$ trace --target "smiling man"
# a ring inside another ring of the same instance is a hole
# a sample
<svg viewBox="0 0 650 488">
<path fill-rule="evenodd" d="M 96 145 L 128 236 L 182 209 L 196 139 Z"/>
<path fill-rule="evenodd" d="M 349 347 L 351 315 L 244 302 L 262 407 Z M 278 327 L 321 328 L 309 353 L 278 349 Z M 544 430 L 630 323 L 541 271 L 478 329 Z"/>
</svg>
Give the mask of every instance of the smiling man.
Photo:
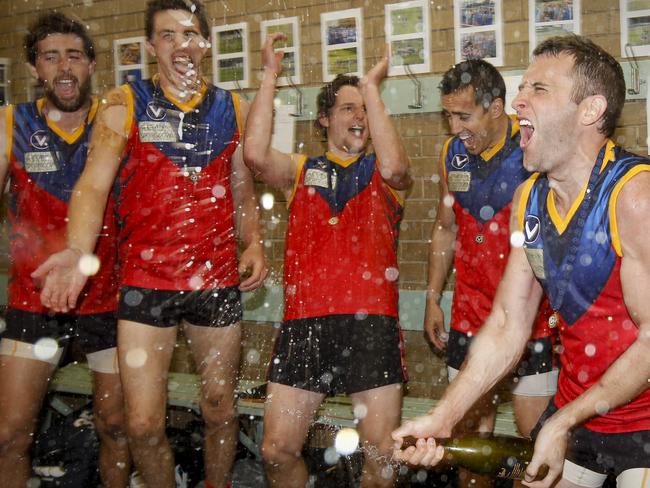
<svg viewBox="0 0 650 488">
<path fill-rule="evenodd" d="M 468 60 L 457 64 L 444 74 L 440 87 L 443 112 L 453 136 L 443 146 L 440 163 L 440 198 L 437 215 L 432 230 L 424 328 L 433 344 L 441 350 L 446 349 L 449 382 L 453 381 L 465 360 L 472 340 L 489 314 L 497 288 L 506 266 L 510 245 L 509 223 L 514 191 L 530 175 L 522 166 L 523 154 L 519 146 L 520 134 L 518 121 L 506 114 L 504 106 L 506 93 L 504 80 L 496 68 L 484 60 Z M 527 353 L 515 370 L 516 381 L 512 389 L 517 426 L 521 435 L 528 436 L 556 390 L 558 372 L 554 359 L 552 339 L 554 322 L 545 302 L 540 311 L 532 337 L 527 346 Z M 456 433 L 479 432 L 493 432 L 497 406 L 492 392 L 478 402 L 458 426 Z M 445 331 L 444 318 L 439 302 L 452 262 L 456 273 L 450 332 Z M 487 477 L 460 470 L 460 486 L 490 486 L 493 482 Z"/>
<path fill-rule="evenodd" d="M 406 422 L 393 435 L 399 445 L 406 435 L 418 437 L 417 445 L 395 453 L 397 459 L 429 466 L 439 463 L 445 450 L 434 441 L 446 436 L 477 398 L 486 392 L 518 361 L 530 333 L 538 304 L 544 292 L 557 316 L 563 349 L 557 392 L 538 424 L 533 458 L 526 471 L 526 485 L 536 488 L 596 488 L 602 486 L 608 475 L 616 476 L 618 488 L 650 488 L 650 387 L 650 309 L 647 302 L 650 285 L 650 243 L 645 232 L 650 205 L 650 160 L 625 152 L 611 140 L 625 101 L 625 83 L 622 68 L 611 55 L 586 38 L 571 35 L 546 39 L 536 49 L 513 104 L 521 124 L 525 167 L 537 172 L 517 189 L 511 227 L 514 237 L 509 261 L 488 319 L 474 341 L 466 365 L 430 414 Z M 543 480 L 532 481 L 544 463 L 550 468 Z"/>
<path fill-rule="evenodd" d="M 398 322 L 398 276 L 396 247 L 405 191 L 411 183 L 408 157 L 380 97 L 379 86 L 387 72 L 388 59 L 384 58 L 361 80 L 354 76 L 340 75 L 322 88 L 317 100 L 318 114 L 316 126 L 327 138 L 327 152 L 318 157 L 281 153 L 271 148 L 275 81 L 281 70 L 282 52 L 274 52 L 273 43 L 284 36 L 279 33 L 269 37 L 262 49 L 264 76 L 249 115 L 244 146 L 245 160 L 255 175 L 287 196 L 290 214 L 286 239 L 284 270 L 284 320 L 277 339 L 270 368 L 265 413 L 265 429 L 262 449 L 270 486 L 303 488 L 307 482 L 307 470 L 300 454 L 315 413 L 327 393 L 349 393 L 358 416 L 360 437 L 366 452 L 363 486 L 391 486 L 395 477 L 388 464 L 391 445 L 390 432 L 400 421 L 402 383 L 406 380 L 403 362 L 401 334 Z M 376 154 L 367 152 L 371 136 Z"/>
<path fill-rule="evenodd" d="M 167 378 L 179 324 L 183 328 L 202 380 L 200 406 L 205 423 L 206 487 L 226 487 L 237 443 L 238 425 L 234 402 L 234 390 L 239 366 L 242 310 L 239 292 L 254 289 L 262 284 L 266 271 L 260 239 L 252 176 L 243 162 L 240 136 L 243 129 L 238 97 L 206 83 L 200 75 L 200 64 L 209 47 L 209 26 L 201 3 L 182 0 L 152 0 L 146 5 L 146 50 L 157 59 L 158 72 L 152 79 L 126 84 L 104 95 L 90 146 L 87 166 L 75 188 L 69 212 L 68 250 L 51 257 L 34 275 L 47 278 L 41 297 L 45 304 L 64 311 L 75 306 L 78 292 L 85 279 L 76 266 L 80 256 L 92 253 L 100 228 L 100 217 L 111 189 L 115 188 L 120 274 L 118 355 L 125 396 L 127 416 L 127 432 L 134 461 L 147 486 L 169 488 L 175 484 L 173 454 L 165 434 Z M 234 213 L 237 218 L 239 234 L 246 245 L 238 265 Z M 250 276 L 240 283 L 239 273 L 250 272 Z"/>
<path fill-rule="evenodd" d="M 91 77 L 95 68 L 95 54 L 92 42 L 82 24 L 59 13 L 50 13 L 40 17 L 30 28 L 25 40 L 25 49 L 30 71 L 44 87 L 44 97 L 33 102 L 0 109 L 0 184 L 8 177 L 10 182 L 8 213 L 10 257 L 10 275 L 6 324 L 0 345 L 0 477 L 3 487 L 25 487 L 31 470 L 29 453 L 33 432 L 50 379 L 71 337 L 76 337 L 85 353 L 93 374 L 95 422 L 100 440 L 100 470 L 104 487 L 125 488 L 130 472 L 129 456 L 124 429 L 123 399 L 116 359 L 116 292 L 114 221 L 110 204 L 106 212 L 97 216 L 106 233 L 114 235 L 100 238 L 95 251 L 105 264 L 101 272 L 90 280 L 73 314 L 52 314 L 41 304 L 39 284 L 29 274 L 52 253 L 65 248 L 66 214 L 73 186 L 84 168 L 88 142 L 99 102 L 91 96 Z"/>
</svg>

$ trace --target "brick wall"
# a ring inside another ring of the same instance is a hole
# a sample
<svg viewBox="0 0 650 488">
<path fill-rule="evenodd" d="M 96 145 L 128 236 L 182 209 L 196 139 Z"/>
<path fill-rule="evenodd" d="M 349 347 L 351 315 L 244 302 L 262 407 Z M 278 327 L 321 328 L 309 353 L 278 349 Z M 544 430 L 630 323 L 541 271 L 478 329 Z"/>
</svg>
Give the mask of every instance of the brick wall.
<svg viewBox="0 0 650 488">
<path fill-rule="evenodd" d="M 37 9 L 57 8 L 80 17 L 88 24 L 97 46 L 97 73 L 95 79 L 96 92 L 113 86 L 113 39 L 144 35 L 144 0 L 0 0 L 0 57 L 12 58 L 12 92 L 14 101 L 25 101 L 31 81 L 23 65 L 22 40 L 26 27 L 35 17 Z M 205 3 L 212 25 L 249 21 L 252 69 L 258 67 L 260 42 L 259 21 L 274 18 L 280 13 L 284 16 L 298 16 L 300 20 L 304 84 L 317 86 L 321 81 L 320 13 L 363 6 L 366 67 L 370 67 L 384 47 L 384 0 L 360 0 L 338 1 L 310 0 L 209 0 Z M 438 201 L 438 190 L 431 177 L 437 173 L 437 159 L 448 129 L 438 112 L 396 116 L 395 120 L 411 158 L 415 182 L 407 201 L 399 249 L 402 288 L 419 290 L 425 288 L 428 241 Z M 525 69 L 528 59 L 528 0 L 504 0 L 504 71 Z M 441 361 L 434 355 L 420 332 L 406 332 L 406 340 L 412 392 L 434 395 L 439 394 Z M 618 3 L 604 0 L 582 1 L 582 32 L 617 56 L 620 50 Z M 453 5 L 451 0 L 431 0 L 431 41 L 433 73 L 441 74 L 454 62 Z M 271 345 L 272 326 L 268 324 L 248 324 L 245 330 L 243 356 L 243 370 L 246 376 L 260 375 L 264 371 Z M 264 211 L 268 256 L 273 268 L 272 281 L 280 283 L 286 215 L 282 195 L 276 192 L 276 205 L 271 211 Z M 627 102 L 615 140 L 630 150 L 646 154 L 645 100 Z M 312 129 L 311 122 L 298 122 L 296 140 L 304 143 L 304 152 L 311 154 L 323 152 L 322 142 Z M 181 351 L 176 366 L 181 369 L 187 365 Z M 211 75 L 209 54 L 202 71 L 207 75 Z M 260 185 L 259 192 L 269 190 Z M 255 85 L 256 79 L 254 70 L 252 78 Z"/>
</svg>

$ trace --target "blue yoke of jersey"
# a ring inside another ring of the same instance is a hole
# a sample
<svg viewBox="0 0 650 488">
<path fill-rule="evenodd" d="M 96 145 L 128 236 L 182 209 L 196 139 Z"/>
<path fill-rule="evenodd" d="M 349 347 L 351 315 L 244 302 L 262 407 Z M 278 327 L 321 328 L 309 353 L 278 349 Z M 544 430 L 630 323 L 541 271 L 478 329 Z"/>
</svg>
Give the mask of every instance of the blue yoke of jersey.
<svg viewBox="0 0 650 488">
<path fill-rule="evenodd" d="M 358 195 L 369 185 L 375 170 L 376 154 L 363 154 L 354 162 L 346 167 L 332 161 L 325 156 L 305 160 L 304 174 L 311 170 L 321 172 L 327 175 L 327 186 L 307 185 L 313 187 L 328 204 L 333 214 L 337 214 L 343 211 L 348 201 Z"/>
<path fill-rule="evenodd" d="M 29 178 L 38 186 L 54 197 L 65 203 L 69 202 L 73 188 L 84 168 L 86 159 L 90 132 L 88 125 L 82 134 L 74 142 L 69 143 L 48 127 L 44 116 L 39 113 L 36 102 L 15 105 L 14 113 L 12 154 L 20 166 L 29 174 Z M 26 162 L 28 158 L 37 160 L 41 158 L 51 162 L 45 166 L 33 171 Z"/>
<path fill-rule="evenodd" d="M 205 168 L 225 150 L 233 141 L 238 130 L 236 111 L 230 92 L 209 84 L 201 101 L 191 111 L 183 112 L 173 103 L 165 97 L 158 85 L 151 80 L 142 80 L 129 83 L 135 99 L 135 118 L 138 123 L 149 122 L 160 124 L 169 124 L 176 138 L 176 142 L 152 142 L 169 160 L 179 167 Z"/>
<path fill-rule="evenodd" d="M 487 161 L 476 155 L 469 154 L 464 145 L 458 137 L 454 137 L 449 144 L 445 159 L 445 165 L 447 173 L 447 181 L 453 172 L 469 172 L 471 176 L 469 189 L 465 192 L 459 191 L 451 192 L 456 200 L 474 219 L 483 224 L 490 220 L 504 208 L 511 203 L 514 193 L 518 186 L 529 177 L 530 173 L 524 169 L 522 164 L 523 156 L 519 146 L 520 136 L 519 132 L 512 138 L 512 121 L 509 121 L 504 146 L 491 158 Z"/>
<path fill-rule="evenodd" d="M 533 183 L 524 211 L 524 235 L 526 248 L 543 250 L 544 278 L 537 277 L 548 296 L 552 308 L 558 311 L 568 325 L 572 325 L 584 315 L 602 292 L 609 279 L 618 257 L 612 245 L 609 205 L 611 196 L 618 182 L 637 164 L 648 164 L 647 160 L 614 147 L 615 160 L 605 162 L 599 173 L 588 206 L 583 198 L 580 207 L 587 205 L 584 211 L 585 219 L 579 207 L 564 231 L 560 233 L 551 219 L 548 209 L 549 182 L 544 174 L 540 174 Z M 570 257 L 572 248 L 578 251 L 572 264 Z M 601 151 L 598 162 L 603 161 L 606 145 Z"/>
</svg>

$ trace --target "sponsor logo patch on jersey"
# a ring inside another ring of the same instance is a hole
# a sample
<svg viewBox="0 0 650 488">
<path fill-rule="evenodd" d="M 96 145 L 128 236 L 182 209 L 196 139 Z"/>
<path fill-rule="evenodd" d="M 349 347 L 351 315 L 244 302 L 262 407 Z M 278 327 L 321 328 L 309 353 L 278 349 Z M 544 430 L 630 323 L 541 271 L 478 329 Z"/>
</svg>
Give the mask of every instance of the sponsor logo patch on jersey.
<svg viewBox="0 0 650 488">
<path fill-rule="evenodd" d="M 156 103 L 152 101 L 147 104 L 146 110 L 146 114 L 151 120 L 158 121 L 165 119 L 166 115 L 166 109 L 155 104 Z"/>
<path fill-rule="evenodd" d="M 44 130 L 36 130 L 30 137 L 30 143 L 35 149 L 42 150 L 48 149 L 49 145 L 49 137 L 48 133 Z"/>
<path fill-rule="evenodd" d="M 329 188 L 328 179 L 328 175 L 326 171 L 311 168 L 306 170 L 304 181 L 305 186 L 316 186 L 324 188 Z"/>
<path fill-rule="evenodd" d="M 447 178 L 448 182 L 448 188 L 450 192 L 466 192 L 469 190 L 471 182 L 471 173 L 467 171 L 450 171 Z"/>
<path fill-rule="evenodd" d="M 140 139 L 144 143 L 167 142 L 177 142 L 178 138 L 176 133 L 170 124 L 166 122 L 140 121 L 138 124 Z"/>
<path fill-rule="evenodd" d="M 535 242 L 539 236 L 541 225 L 539 218 L 535 215 L 528 215 L 525 220 L 524 225 L 524 240 L 526 244 L 531 244 Z"/>
<path fill-rule="evenodd" d="M 54 172 L 58 170 L 57 165 L 52 153 L 48 151 L 43 151 L 41 152 L 31 152 L 25 153 L 24 158 L 25 170 L 30 173 Z"/>
<path fill-rule="evenodd" d="M 452 159 L 451 164 L 451 166 L 455 169 L 459 170 L 466 166 L 469 161 L 469 156 L 465 154 L 455 154 Z"/>
</svg>

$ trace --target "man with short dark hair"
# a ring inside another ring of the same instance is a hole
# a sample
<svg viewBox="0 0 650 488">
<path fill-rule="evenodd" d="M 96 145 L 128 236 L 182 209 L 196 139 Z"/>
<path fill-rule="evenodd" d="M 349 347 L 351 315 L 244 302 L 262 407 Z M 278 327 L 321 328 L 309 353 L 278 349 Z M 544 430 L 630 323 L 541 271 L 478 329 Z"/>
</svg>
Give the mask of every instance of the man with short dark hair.
<svg viewBox="0 0 650 488">
<path fill-rule="evenodd" d="M 419 438 L 417 445 L 395 453 L 396 458 L 417 464 L 434 465 L 442 459 L 444 450 L 433 439 L 446 437 L 475 400 L 491 388 L 518 360 L 528 339 L 541 295 L 545 293 L 557 317 L 563 349 L 557 392 L 538 425 L 533 458 L 526 471 L 527 487 L 548 488 L 561 476 L 557 488 L 600 487 L 611 473 L 621 488 L 649 487 L 650 403 L 650 309 L 647 304 L 647 291 L 650 287 L 650 242 L 644 232 L 650 207 L 650 160 L 622 151 L 611 139 L 625 100 L 625 84 L 622 68 L 610 54 L 584 37 L 570 35 L 546 39 L 536 48 L 514 103 L 520 125 L 525 168 L 536 173 L 518 188 L 513 200 L 515 211 L 511 220 L 513 243 L 508 264 L 489 317 L 474 341 L 467 362 L 436 407 L 428 415 L 408 421 L 392 434 L 398 445 L 408 434 Z M 541 481 L 531 481 L 545 463 L 550 470 Z"/>
<path fill-rule="evenodd" d="M 178 326 L 182 325 L 201 378 L 200 405 L 205 424 L 206 487 L 227 487 L 238 438 L 238 422 L 234 398 L 240 354 L 242 310 L 240 292 L 260 287 L 266 275 L 252 178 L 242 159 L 240 139 L 245 119 L 237 96 L 207 83 L 199 74 L 200 64 L 209 47 L 204 7 L 197 1 L 153 0 L 146 5 L 147 51 L 157 59 L 158 71 L 154 78 L 123 85 L 105 95 L 90 145 L 87 167 L 76 186 L 69 213 L 68 250 L 52 257 L 37 273 L 42 276 L 50 272 L 41 296 L 44 302 L 62 310 L 73 306 L 83 277 L 75 268 L 80 254 L 91 253 L 99 230 L 99 216 L 115 183 L 120 273 L 118 354 L 126 401 L 127 431 L 134 462 L 148 487 L 171 488 L 174 484 L 174 457 L 165 434 L 167 375 L 175 345 Z M 236 230 L 246 245 L 237 263 Z M 251 275 L 240 282 L 239 274 L 249 271 Z"/>
<path fill-rule="evenodd" d="M 448 380 L 453 381 L 465 360 L 472 340 L 489 314 L 498 284 L 504 272 L 510 247 L 509 223 L 514 191 L 530 174 L 522 166 L 523 153 L 519 147 L 520 134 L 518 121 L 506 113 L 504 107 L 506 91 L 504 80 L 496 68 L 484 60 L 472 59 L 457 64 L 444 73 L 440 86 L 443 116 L 447 119 L 453 136 L 444 145 L 440 160 L 440 198 L 435 222 L 432 230 L 424 328 L 433 344 L 441 350 L 447 349 Z M 516 422 L 520 433 L 527 438 L 556 390 L 558 370 L 554 363 L 552 321 L 549 325 L 548 305 L 543 304 L 524 358 L 515 369 L 515 382 L 512 391 Z M 477 402 L 456 429 L 455 434 L 474 432 L 490 433 L 494 429 L 497 405 L 492 394 L 487 394 Z M 456 274 L 449 334 L 445 329 L 443 312 L 439 305 L 444 285 L 452 263 Z M 460 486 L 477 488 L 494 484 L 491 479 L 460 469 Z"/>
<path fill-rule="evenodd" d="M 406 380 L 398 315 L 398 275 L 396 247 L 405 191 L 411 183 L 408 156 L 380 98 L 379 87 L 388 70 L 388 59 L 384 58 L 361 80 L 353 76 L 340 75 L 322 88 L 318 98 L 317 126 L 326 132 L 328 150 L 323 156 L 312 158 L 297 154 L 285 154 L 270 148 L 275 79 L 281 72 L 281 53 L 274 53 L 273 43 L 284 35 L 278 32 L 268 38 L 262 49 L 264 76 L 249 115 L 244 146 L 245 161 L 258 178 L 287 194 L 290 212 L 287 232 L 284 268 L 284 320 L 277 339 L 269 373 L 262 452 L 271 487 L 305 487 L 308 473 L 300 453 L 316 411 L 327 393 L 347 393 L 351 398 L 359 424 L 359 433 L 365 453 L 363 486 L 392 486 L 396 474 L 390 467 L 390 430 L 400 422 L 402 385 Z M 370 135 L 376 154 L 367 152 Z"/>
<path fill-rule="evenodd" d="M 43 86 L 45 97 L 33 102 L 0 109 L 0 184 L 8 177 L 10 181 L 8 213 L 10 256 L 11 262 L 6 323 L 0 344 L 0 474 L 3 487 L 25 487 L 31 471 L 29 451 L 35 426 L 49 382 L 70 338 L 77 337 L 93 374 L 95 423 L 100 441 L 100 470 L 103 486 L 121 488 L 127 485 L 130 472 L 130 461 L 125 433 L 122 389 L 117 368 L 116 345 L 116 244 L 114 238 L 115 226 L 110 204 L 106 212 L 98 216 L 106 237 L 100 238 L 95 251 L 104 264 L 99 273 L 90 280 L 73 314 L 52 314 L 41 304 L 39 284 L 29 274 L 51 254 L 65 248 L 66 213 L 73 186 L 84 168 L 88 142 L 99 102 L 91 96 L 91 77 L 95 68 L 95 54 L 92 41 L 81 23 L 56 12 L 40 16 L 25 36 L 25 50 L 30 70 Z"/>
</svg>

